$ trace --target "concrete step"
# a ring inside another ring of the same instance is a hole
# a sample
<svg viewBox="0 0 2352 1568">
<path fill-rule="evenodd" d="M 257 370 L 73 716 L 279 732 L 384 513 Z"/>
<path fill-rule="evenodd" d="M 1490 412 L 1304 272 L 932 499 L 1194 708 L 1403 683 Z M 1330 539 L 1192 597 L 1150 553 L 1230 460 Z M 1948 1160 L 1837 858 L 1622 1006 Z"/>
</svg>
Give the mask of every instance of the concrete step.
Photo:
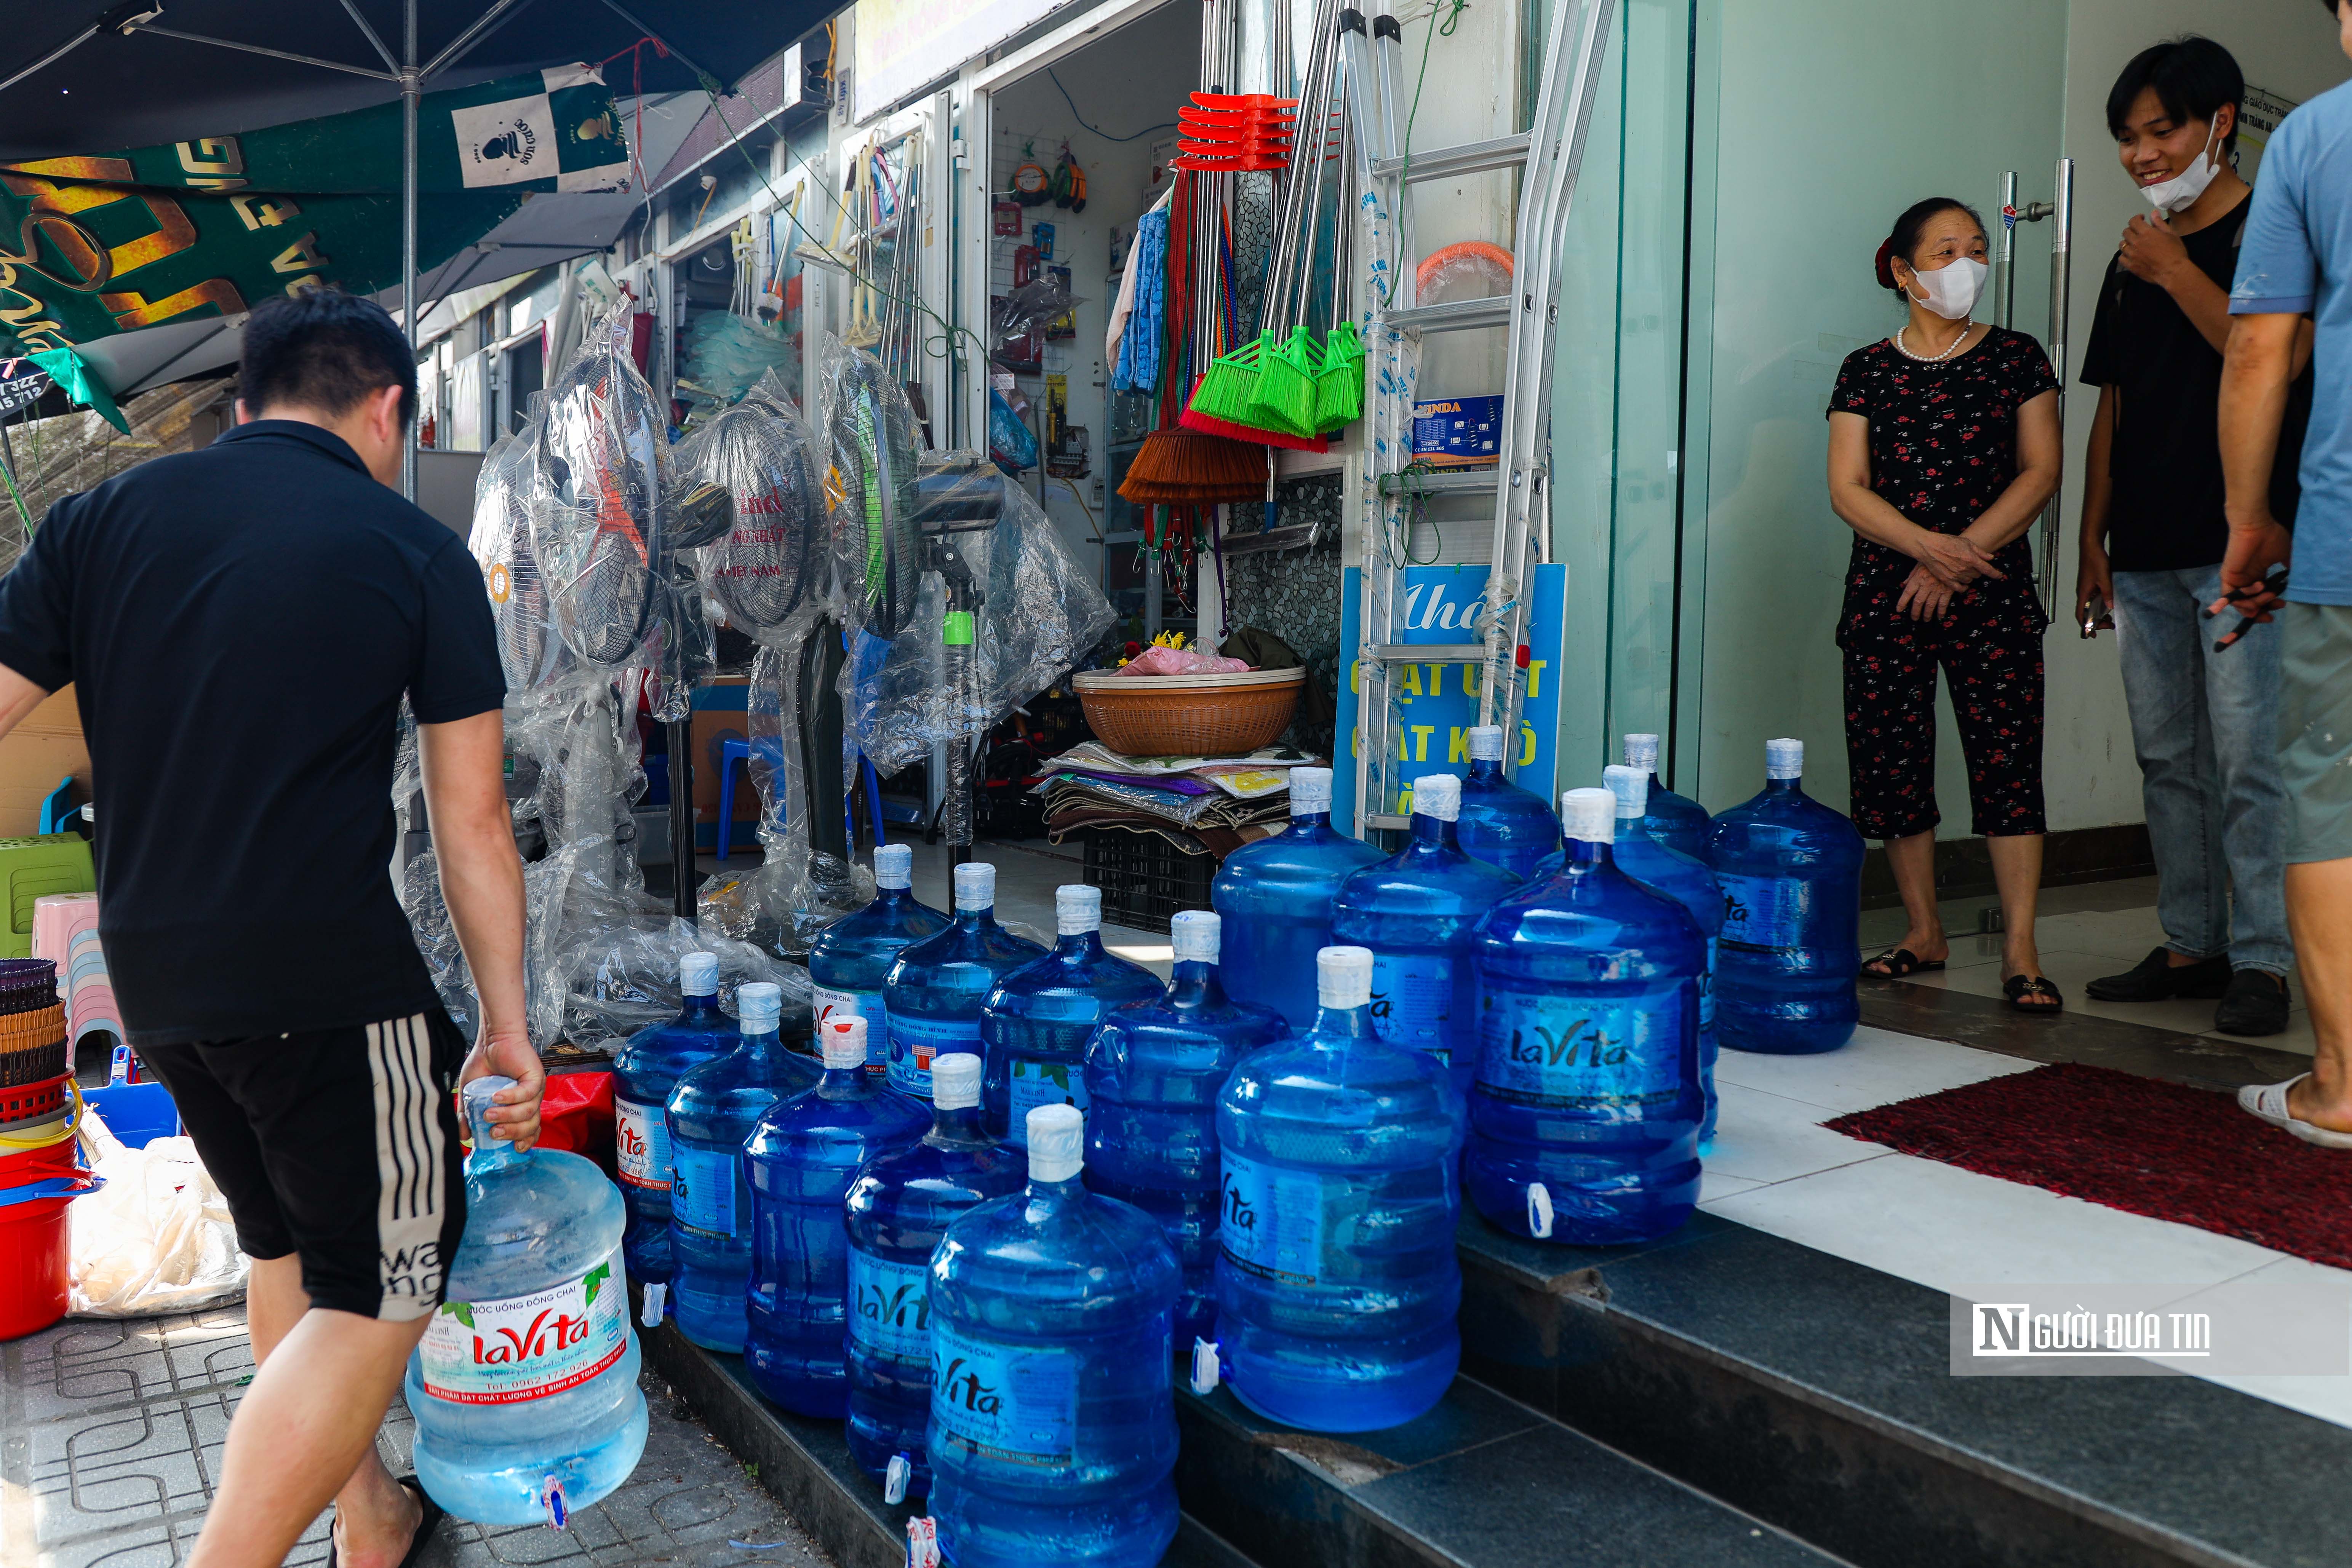
<svg viewBox="0 0 2352 1568">
<path fill-rule="evenodd" d="M 1576 1248 L 1519 1241 L 1465 1214 L 1460 1234 L 1465 1374 L 1692 1487 L 1864 1568 L 2174 1568 L 2182 1564 L 2312 1568 L 2352 1563 L 2352 1510 L 2343 1507 L 2343 1477 L 2352 1473 L 2352 1431 L 2189 1376 L 1953 1377 L 1948 1295 L 1703 1213 L 1665 1241 L 1637 1248 Z"/>
<path fill-rule="evenodd" d="M 1467 1378 L 1457 1381 L 1436 1407 L 1416 1421 L 1382 1432 L 1336 1436 L 1306 1434 L 1260 1419 L 1222 1387 L 1204 1399 L 1180 1389 L 1177 1405 L 1182 1439 L 1176 1480 L 1187 1514 L 1261 1562 L 1285 1568 L 1833 1568 L 1836 1559 Z"/>
</svg>

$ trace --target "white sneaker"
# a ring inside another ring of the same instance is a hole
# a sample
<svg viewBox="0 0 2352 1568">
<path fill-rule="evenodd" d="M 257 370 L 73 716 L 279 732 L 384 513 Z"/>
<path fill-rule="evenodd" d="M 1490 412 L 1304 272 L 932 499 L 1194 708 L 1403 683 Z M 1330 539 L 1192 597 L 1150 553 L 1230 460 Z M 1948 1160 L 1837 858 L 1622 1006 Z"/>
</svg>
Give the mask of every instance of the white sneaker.
<svg viewBox="0 0 2352 1568">
<path fill-rule="evenodd" d="M 2294 1086 L 2311 1075 L 2306 1073 L 2276 1084 L 2242 1086 L 2238 1091 L 2238 1103 L 2242 1110 L 2316 1146 L 2340 1150 L 2352 1150 L 2352 1134 L 2325 1129 L 2293 1116 L 2288 1110 L 2288 1095 Z"/>
</svg>

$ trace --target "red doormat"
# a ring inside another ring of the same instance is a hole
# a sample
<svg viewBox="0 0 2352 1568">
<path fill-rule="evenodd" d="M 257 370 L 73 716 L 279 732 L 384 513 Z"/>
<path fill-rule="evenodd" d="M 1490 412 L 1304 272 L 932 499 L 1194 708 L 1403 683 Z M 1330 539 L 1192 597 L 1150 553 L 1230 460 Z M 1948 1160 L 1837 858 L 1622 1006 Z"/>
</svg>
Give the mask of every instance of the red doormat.
<svg viewBox="0 0 2352 1568">
<path fill-rule="evenodd" d="M 1822 1125 L 1834 1131 L 1969 1170 L 2134 1213 L 2203 1228 L 2335 1267 L 2352 1268 L 2352 1152 L 2318 1149 L 2243 1112 L 2230 1096 L 2071 1062 L 2040 1068 L 1832 1119 Z"/>
</svg>

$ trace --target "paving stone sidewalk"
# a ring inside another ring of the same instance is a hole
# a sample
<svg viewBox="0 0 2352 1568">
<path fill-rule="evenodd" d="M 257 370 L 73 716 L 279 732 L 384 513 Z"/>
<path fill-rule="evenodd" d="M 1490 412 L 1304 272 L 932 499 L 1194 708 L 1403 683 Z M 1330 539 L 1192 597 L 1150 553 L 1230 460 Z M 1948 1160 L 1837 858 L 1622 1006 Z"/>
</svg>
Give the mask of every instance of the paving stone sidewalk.
<svg viewBox="0 0 2352 1568">
<path fill-rule="evenodd" d="M 189 1315 L 125 1321 L 70 1319 L 43 1332 L 0 1345 L 0 1568 L 172 1568 L 186 1560 L 210 1500 L 231 1414 L 254 1369 L 242 1306 Z M 568 1530 L 445 1523 L 426 1568 L 491 1568 L 501 1563 L 594 1568 L 659 1563 L 681 1568 L 833 1568 L 832 1561 L 648 1369 L 643 1381 L 653 1417 L 646 1450 L 628 1485 L 599 1505 L 574 1513 Z M 394 1474 L 406 1474 L 414 1422 L 397 1403 L 380 1439 Z M 327 1561 L 329 1517 L 321 1515 L 287 1561 L 302 1568 Z"/>
</svg>

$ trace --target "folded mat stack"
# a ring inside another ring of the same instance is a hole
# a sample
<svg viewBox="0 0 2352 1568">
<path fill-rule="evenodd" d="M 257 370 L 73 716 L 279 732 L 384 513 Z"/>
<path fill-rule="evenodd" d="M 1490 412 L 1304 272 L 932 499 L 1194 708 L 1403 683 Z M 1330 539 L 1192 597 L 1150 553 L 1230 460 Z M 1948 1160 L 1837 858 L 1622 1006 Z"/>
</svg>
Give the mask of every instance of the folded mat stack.
<svg viewBox="0 0 2352 1568">
<path fill-rule="evenodd" d="M 1113 830 L 1159 836 L 1186 853 L 1221 858 L 1243 845 L 1280 831 L 1288 819 L 1287 769 L 1317 761 L 1297 751 L 1274 747 L 1237 758 L 1127 756 L 1088 741 L 1050 761 L 1038 789 L 1045 794 L 1048 840 L 1056 843 L 1081 830 Z"/>
</svg>

